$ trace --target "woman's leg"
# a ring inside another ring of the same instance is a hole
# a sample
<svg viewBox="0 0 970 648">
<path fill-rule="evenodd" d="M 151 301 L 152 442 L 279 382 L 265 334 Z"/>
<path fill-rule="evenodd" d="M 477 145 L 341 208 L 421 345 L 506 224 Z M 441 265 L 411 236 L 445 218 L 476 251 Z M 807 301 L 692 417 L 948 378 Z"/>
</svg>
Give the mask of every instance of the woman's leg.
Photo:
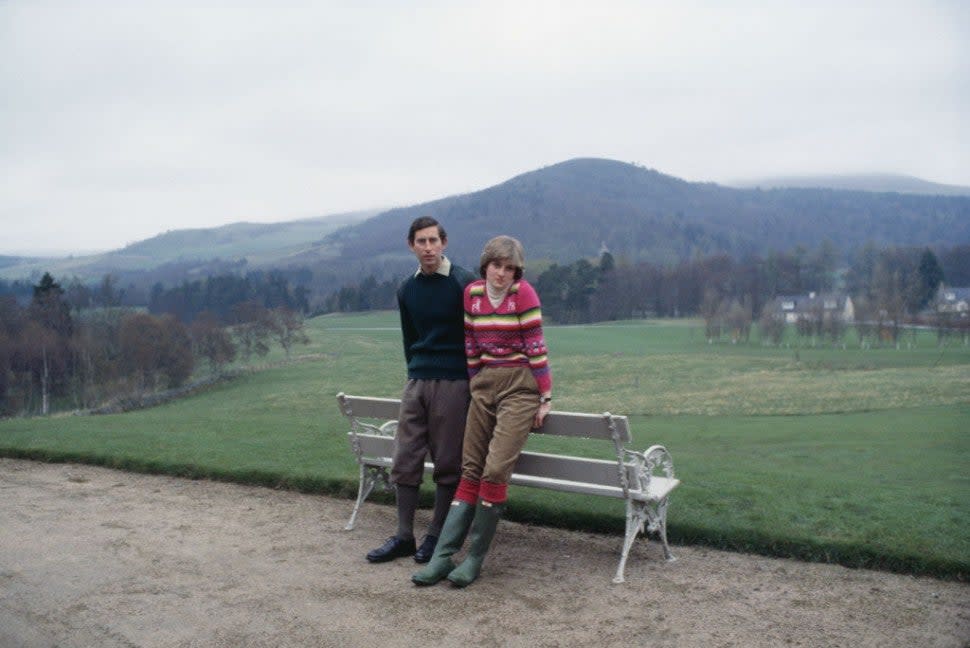
<svg viewBox="0 0 970 648">
<path fill-rule="evenodd" d="M 508 484 L 516 462 L 528 438 L 538 406 L 538 391 L 530 371 L 524 368 L 511 370 L 515 372 L 499 396 L 499 400 L 495 408 L 495 421 L 492 434 L 489 440 L 481 480 L 486 483 L 497 484 Z"/>
<path fill-rule="evenodd" d="M 524 369 L 511 374 L 499 396 L 494 429 L 489 444 L 479 493 L 480 499 L 471 525 L 468 555 L 462 563 L 447 575 L 448 580 L 458 587 L 465 587 L 477 579 L 493 539 L 507 499 L 507 486 L 515 464 L 528 437 L 538 405 L 538 391 L 530 372 Z"/>
<path fill-rule="evenodd" d="M 467 415 L 462 450 L 462 477 L 476 482 L 480 481 L 485 467 L 485 461 L 496 419 L 494 402 L 495 396 L 494 372 L 486 368 L 470 381 L 470 402 Z"/>
</svg>

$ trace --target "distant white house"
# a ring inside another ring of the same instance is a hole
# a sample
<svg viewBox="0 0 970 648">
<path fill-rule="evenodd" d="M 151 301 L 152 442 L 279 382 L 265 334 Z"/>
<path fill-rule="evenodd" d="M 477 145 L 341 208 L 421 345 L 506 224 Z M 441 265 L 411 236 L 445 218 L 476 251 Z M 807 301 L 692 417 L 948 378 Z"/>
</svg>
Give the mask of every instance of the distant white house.
<svg viewBox="0 0 970 648">
<path fill-rule="evenodd" d="M 800 319 L 839 319 L 843 322 L 848 323 L 854 322 L 855 316 L 853 301 L 848 295 L 832 293 L 820 294 L 813 292 L 801 295 L 786 295 L 777 297 L 772 303 L 774 314 L 783 317 L 786 323 L 795 323 Z"/>
<path fill-rule="evenodd" d="M 970 317 L 970 287 L 947 287 L 942 285 L 937 293 L 936 302 L 936 311 L 941 314 L 945 314 L 956 315 L 962 318 Z"/>
</svg>

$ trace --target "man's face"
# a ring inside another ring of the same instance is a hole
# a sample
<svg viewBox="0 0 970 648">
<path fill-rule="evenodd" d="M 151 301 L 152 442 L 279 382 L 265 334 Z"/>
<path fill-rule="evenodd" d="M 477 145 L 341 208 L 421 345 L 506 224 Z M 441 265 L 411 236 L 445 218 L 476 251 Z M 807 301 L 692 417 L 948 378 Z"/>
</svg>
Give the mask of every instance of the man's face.
<svg viewBox="0 0 970 648">
<path fill-rule="evenodd" d="M 409 240 L 409 247 L 418 259 L 422 273 L 431 274 L 437 270 L 441 262 L 442 254 L 446 246 L 446 241 L 441 239 L 438 226 L 432 226 L 415 231 L 413 244 Z"/>
</svg>

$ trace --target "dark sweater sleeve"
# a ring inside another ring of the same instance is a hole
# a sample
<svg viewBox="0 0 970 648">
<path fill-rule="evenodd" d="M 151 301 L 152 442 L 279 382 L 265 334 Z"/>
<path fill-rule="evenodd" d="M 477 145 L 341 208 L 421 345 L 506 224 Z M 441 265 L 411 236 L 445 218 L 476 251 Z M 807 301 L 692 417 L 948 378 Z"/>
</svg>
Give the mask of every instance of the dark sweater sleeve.
<svg viewBox="0 0 970 648">
<path fill-rule="evenodd" d="M 406 286 L 406 281 L 399 289 L 397 293 L 397 298 L 401 322 L 401 326 L 405 359 L 408 365 L 412 359 L 410 349 L 417 339 L 417 332 L 413 325 L 413 321 L 407 308 L 403 294 Z"/>
</svg>

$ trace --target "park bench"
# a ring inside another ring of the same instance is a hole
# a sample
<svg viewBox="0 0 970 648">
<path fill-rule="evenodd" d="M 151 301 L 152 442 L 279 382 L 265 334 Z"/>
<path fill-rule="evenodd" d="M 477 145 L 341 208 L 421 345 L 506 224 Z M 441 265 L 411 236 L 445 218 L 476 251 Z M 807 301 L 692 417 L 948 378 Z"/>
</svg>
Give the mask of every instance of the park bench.
<svg viewBox="0 0 970 648">
<path fill-rule="evenodd" d="M 614 457 L 609 460 L 523 450 L 516 464 L 510 484 L 623 499 L 626 503 L 626 532 L 619 563 L 613 583 L 622 583 L 628 554 L 637 535 L 645 531 L 658 533 L 667 561 L 674 560 L 666 538 L 666 518 L 669 495 L 680 482 L 675 478 L 671 456 L 663 446 L 655 445 L 640 453 L 626 448 L 631 441 L 628 419 L 623 416 L 552 411 L 548 414 L 542 427 L 531 432 L 538 435 L 572 437 L 613 442 Z M 359 489 L 356 503 L 345 529 L 352 530 L 360 507 L 376 486 L 391 490 L 388 471 L 392 463 L 394 438 L 400 404 L 398 399 L 355 396 L 339 393 L 337 398 L 341 411 L 350 421 L 349 437 L 352 450 L 359 465 Z M 424 472 L 430 473 L 434 466 L 427 459 Z"/>
</svg>

